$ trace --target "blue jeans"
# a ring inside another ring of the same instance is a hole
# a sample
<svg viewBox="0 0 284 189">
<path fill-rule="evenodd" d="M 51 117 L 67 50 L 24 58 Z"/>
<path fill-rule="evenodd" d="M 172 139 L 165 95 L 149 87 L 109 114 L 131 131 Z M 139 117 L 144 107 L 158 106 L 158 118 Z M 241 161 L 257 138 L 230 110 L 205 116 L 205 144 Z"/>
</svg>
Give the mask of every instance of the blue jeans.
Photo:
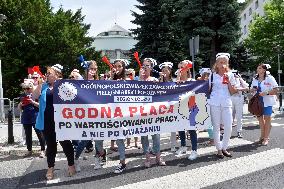
<svg viewBox="0 0 284 189">
<path fill-rule="evenodd" d="M 192 150 L 197 151 L 197 135 L 196 130 L 189 130 L 190 137 L 192 148 Z M 185 131 L 179 131 L 180 141 L 181 139 L 181 144 L 182 148 L 184 146 L 186 146 L 186 140 Z"/>
<path fill-rule="evenodd" d="M 84 149 L 87 144 L 88 144 L 89 140 L 82 140 L 78 142 L 78 147 L 77 145 L 75 157 L 76 159 L 79 158 Z M 96 154 L 98 154 L 103 151 L 103 140 L 95 140 L 95 146 Z"/>
<path fill-rule="evenodd" d="M 150 135 L 152 136 L 153 143 L 153 147 L 152 148 L 154 153 L 156 154 L 160 153 L 160 136 L 159 134 Z M 151 153 L 150 152 L 149 147 L 149 143 L 148 136 L 141 136 L 141 141 L 144 155 L 145 154 Z"/>
<path fill-rule="evenodd" d="M 116 143 L 118 147 L 119 156 L 120 160 L 125 160 L 125 145 L 124 141 L 126 140 L 123 139 L 118 139 L 117 138 Z"/>
</svg>

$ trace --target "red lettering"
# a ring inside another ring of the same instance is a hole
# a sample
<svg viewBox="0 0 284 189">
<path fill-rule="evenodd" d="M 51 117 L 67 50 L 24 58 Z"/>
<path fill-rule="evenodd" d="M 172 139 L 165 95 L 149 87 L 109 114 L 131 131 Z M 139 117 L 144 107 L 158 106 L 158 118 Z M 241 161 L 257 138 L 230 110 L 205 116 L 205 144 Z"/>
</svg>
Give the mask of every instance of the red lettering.
<svg viewBox="0 0 284 189">
<path fill-rule="evenodd" d="M 159 108 L 159 114 L 165 114 L 166 112 L 167 107 L 164 105 L 160 105 Z M 163 109 L 164 109 L 164 110 L 163 111 Z"/>
<path fill-rule="evenodd" d="M 111 109 L 109 106 L 107 111 L 105 107 L 102 107 L 101 110 L 101 118 L 105 118 L 106 115 L 107 118 L 111 118 Z"/>
<path fill-rule="evenodd" d="M 170 105 L 169 109 L 168 109 L 167 113 L 173 113 L 174 109 L 174 105 Z"/>
<path fill-rule="evenodd" d="M 76 108 L 75 111 L 75 116 L 80 119 L 86 118 L 85 117 L 85 110 L 82 108 Z"/>
<path fill-rule="evenodd" d="M 155 107 L 156 106 L 151 106 L 149 115 L 157 115 L 157 113 Z"/>
<path fill-rule="evenodd" d="M 147 116 L 147 113 L 142 112 L 144 111 L 144 107 L 140 106 L 140 112 L 141 116 Z"/>
<path fill-rule="evenodd" d="M 63 118 L 70 119 L 68 118 L 73 118 L 72 113 L 72 109 L 70 108 L 64 108 L 62 111 Z"/>
<path fill-rule="evenodd" d="M 130 117 L 134 117 L 134 115 L 137 111 L 137 107 L 129 107 L 129 109 Z"/>
<path fill-rule="evenodd" d="M 120 107 L 116 107 L 115 110 L 114 114 L 114 118 L 117 117 L 123 117 L 123 115 Z"/>
<path fill-rule="evenodd" d="M 88 118 L 97 118 L 98 114 L 98 110 L 95 108 L 88 108 Z"/>
</svg>

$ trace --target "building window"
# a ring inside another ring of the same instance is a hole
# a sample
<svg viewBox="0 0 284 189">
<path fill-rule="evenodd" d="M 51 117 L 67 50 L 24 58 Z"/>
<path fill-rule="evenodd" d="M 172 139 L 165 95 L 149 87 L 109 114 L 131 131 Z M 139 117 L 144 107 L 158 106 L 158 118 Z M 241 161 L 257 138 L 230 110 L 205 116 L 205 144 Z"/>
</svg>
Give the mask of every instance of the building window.
<svg viewBox="0 0 284 189">
<path fill-rule="evenodd" d="M 243 29 L 243 34 L 245 35 L 247 33 L 247 29 L 246 24 Z"/>
<path fill-rule="evenodd" d="M 249 17 L 252 13 L 252 10 L 253 9 L 249 8 Z"/>
<path fill-rule="evenodd" d="M 256 0 L 255 4 L 255 8 L 256 10 L 259 6 L 259 4 L 258 0 Z"/>
<path fill-rule="evenodd" d="M 246 20 L 246 12 L 243 17 L 244 20 Z"/>
</svg>

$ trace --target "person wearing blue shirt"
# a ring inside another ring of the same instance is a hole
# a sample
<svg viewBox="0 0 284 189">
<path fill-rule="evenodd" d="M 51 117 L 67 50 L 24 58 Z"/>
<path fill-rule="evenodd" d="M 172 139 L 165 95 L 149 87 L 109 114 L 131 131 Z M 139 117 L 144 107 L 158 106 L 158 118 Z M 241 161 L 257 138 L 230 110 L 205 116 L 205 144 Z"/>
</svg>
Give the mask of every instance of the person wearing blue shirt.
<svg viewBox="0 0 284 189">
<path fill-rule="evenodd" d="M 25 131 L 26 139 L 26 143 L 28 152 L 24 155 L 27 157 L 32 155 L 32 128 L 34 128 L 41 146 L 41 152 L 39 157 L 42 158 L 45 156 L 45 144 L 43 134 L 41 131 L 35 128 L 36 119 L 38 112 L 38 108 L 39 104 L 32 97 L 33 88 L 33 84 L 31 80 L 25 79 L 24 83 L 21 84 L 22 88 L 23 88 L 24 92 L 20 97 L 20 103 L 18 104 L 18 108 L 22 111 L 21 114 L 21 122 L 23 125 Z"/>
</svg>

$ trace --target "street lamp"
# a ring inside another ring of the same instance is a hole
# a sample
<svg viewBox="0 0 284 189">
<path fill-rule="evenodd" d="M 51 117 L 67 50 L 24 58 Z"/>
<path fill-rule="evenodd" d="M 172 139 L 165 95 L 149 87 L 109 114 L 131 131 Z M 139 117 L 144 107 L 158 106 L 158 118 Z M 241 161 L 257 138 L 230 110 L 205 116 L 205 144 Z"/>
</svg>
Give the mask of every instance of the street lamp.
<svg viewBox="0 0 284 189">
<path fill-rule="evenodd" d="M 2 75 L 1 60 L 1 56 L 0 59 L 0 121 L 3 121 L 4 123 L 5 119 L 4 105 L 3 94 L 2 79 Z M 1 27 L 1 23 L 8 18 L 3 14 L 0 14 L 0 25 Z"/>
<path fill-rule="evenodd" d="M 281 77 L 282 71 L 280 67 L 280 53 L 281 49 L 280 45 L 277 45 L 276 49 L 277 47 L 278 59 L 278 85 L 281 86 Z M 282 93 L 279 93 L 279 111 L 282 106 Z"/>
</svg>

